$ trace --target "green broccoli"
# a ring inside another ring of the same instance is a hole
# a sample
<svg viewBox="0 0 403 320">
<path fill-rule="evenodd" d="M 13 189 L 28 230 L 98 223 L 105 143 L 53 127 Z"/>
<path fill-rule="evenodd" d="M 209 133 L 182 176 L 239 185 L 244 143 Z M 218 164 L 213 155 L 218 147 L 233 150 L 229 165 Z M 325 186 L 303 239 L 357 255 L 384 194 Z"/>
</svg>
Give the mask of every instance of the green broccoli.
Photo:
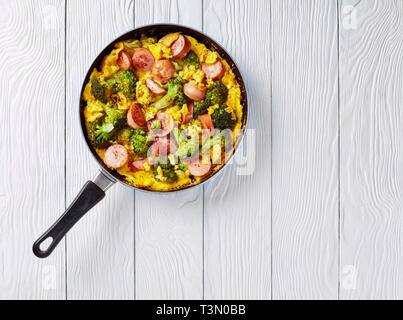
<svg viewBox="0 0 403 320">
<path fill-rule="evenodd" d="M 119 130 L 125 125 L 126 121 L 126 111 L 117 110 L 104 104 L 103 103 L 103 107 L 105 111 L 105 116 L 98 120 L 91 123 L 88 128 L 88 137 L 92 144 L 97 148 L 105 148 L 109 146 L 111 140 L 115 140 L 118 136 Z"/>
<path fill-rule="evenodd" d="M 179 77 L 175 77 L 177 78 L 170 79 L 167 85 L 167 93 L 159 100 L 152 105 L 154 107 L 157 109 L 162 109 L 174 104 L 178 105 L 182 105 L 188 102 L 187 98 L 183 92 L 183 82 L 181 78 Z"/>
<path fill-rule="evenodd" d="M 181 159 L 188 158 L 194 155 L 199 149 L 199 136 L 197 132 L 193 131 L 181 132 L 178 128 L 174 128 L 173 133 L 178 145 L 178 149 L 175 154 L 175 156 L 179 157 Z"/>
<path fill-rule="evenodd" d="M 193 118 L 196 119 L 199 115 L 207 113 L 208 111 L 209 104 L 204 100 L 200 100 L 202 101 L 194 101 L 193 114 Z"/>
<path fill-rule="evenodd" d="M 224 145 L 225 138 L 223 135 L 219 134 L 215 134 L 215 135 L 205 142 L 201 148 L 201 152 L 202 154 L 209 150 L 209 149 L 215 145 L 219 144 Z"/>
<path fill-rule="evenodd" d="M 159 158 L 154 165 L 154 177 L 159 180 L 169 183 L 177 182 L 178 178 L 178 177 L 175 171 L 175 167 L 168 161 L 166 157 L 164 158 Z M 166 179 L 161 179 L 161 178 L 158 172 L 158 167 L 160 167 L 162 171 L 163 177 Z"/>
<path fill-rule="evenodd" d="M 134 153 L 143 158 L 147 156 L 147 153 L 151 142 L 153 138 L 153 137 L 147 135 L 145 131 L 141 129 L 135 129 L 133 133 L 130 138 L 130 142 L 133 147 Z"/>
<path fill-rule="evenodd" d="M 232 114 L 227 112 L 225 109 L 228 107 L 224 105 L 221 105 L 217 108 L 216 108 L 211 116 L 214 124 L 214 127 L 223 130 L 228 128 L 232 130 L 236 122 L 232 117 Z"/>
<path fill-rule="evenodd" d="M 123 46 L 126 48 L 124 49 L 133 50 L 137 48 L 139 48 L 141 47 L 141 43 L 140 40 L 128 40 L 123 42 Z"/>
<path fill-rule="evenodd" d="M 113 126 L 113 130 L 118 130 L 122 128 L 126 125 L 126 111 L 124 110 L 118 110 L 108 106 L 109 105 L 103 104 L 103 107 L 105 111 L 106 115 L 104 121 L 105 124 L 110 124 Z"/>
<path fill-rule="evenodd" d="M 186 169 L 186 166 L 182 163 L 181 162 L 177 164 L 179 170 L 184 171 L 186 171 L 187 167 Z"/>
<path fill-rule="evenodd" d="M 130 139 L 134 132 L 134 129 L 133 129 L 129 127 L 126 127 L 120 131 L 119 134 L 119 142 L 124 145 L 129 145 L 131 144 Z"/>
<path fill-rule="evenodd" d="M 134 99 L 136 95 L 136 85 L 137 79 L 134 73 L 130 70 L 119 70 L 113 77 L 107 81 L 107 83 L 112 89 L 112 93 L 116 93 L 120 91 L 128 98 L 130 99 Z"/>
<path fill-rule="evenodd" d="M 193 65 L 197 68 L 195 69 L 199 68 L 200 62 L 198 57 L 194 51 L 190 51 L 182 60 L 185 64 L 189 65 Z"/>
<path fill-rule="evenodd" d="M 108 86 L 101 84 L 101 82 L 95 77 L 91 79 L 91 91 L 94 98 L 102 102 L 103 103 L 107 103 L 107 101 L 109 94 Z"/>
<path fill-rule="evenodd" d="M 221 105 L 222 104 L 226 101 L 228 94 L 228 90 L 225 86 L 221 81 L 216 81 L 213 85 L 206 93 L 205 99 L 209 106 L 217 104 Z"/>
<path fill-rule="evenodd" d="M 173 65 L 174 63 L 175 71 L 179 71 L 182 70 L 182 66 L 178 63 L 174 61 L 172 61 Z"/>
<path fill-rule="evenodd" d="M 93 146 L 97 148 L 101 149 L 109 147 L 112 143 L 108 140 L 112 140 L 115 136 L 113 132 L 113 126 L 111 125 L 106 125 L 101 122 L 103 121 L 94 121 L 89 124 L 87 128 L 87 132 L 88 138 Z"/>
</svg>

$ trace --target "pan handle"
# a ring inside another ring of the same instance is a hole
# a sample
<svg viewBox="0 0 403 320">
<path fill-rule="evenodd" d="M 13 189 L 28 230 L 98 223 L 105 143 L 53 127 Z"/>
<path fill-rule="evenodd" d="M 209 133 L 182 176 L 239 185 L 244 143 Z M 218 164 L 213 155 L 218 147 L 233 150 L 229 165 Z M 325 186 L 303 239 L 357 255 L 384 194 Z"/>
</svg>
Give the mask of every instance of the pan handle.
<svg viewBox="0 0 403 320">
<path fill-rule="evenodd" d="M 116 180 L 103 171 L 100 171 L 92 181 L 87 181 L 79 193 L 65 212 L 33 245 L 33 251 L 36 256 L 40 258 L 48 257 L 52 252 L 60 241 L 73 226 L 92 208 L 100 201 L 104 198 L 106 189 L 107 191 L 116 181 Z M 46 240 L 50 241 L 46 249 L 41 248 L 41 246 Z"/>
</svg>

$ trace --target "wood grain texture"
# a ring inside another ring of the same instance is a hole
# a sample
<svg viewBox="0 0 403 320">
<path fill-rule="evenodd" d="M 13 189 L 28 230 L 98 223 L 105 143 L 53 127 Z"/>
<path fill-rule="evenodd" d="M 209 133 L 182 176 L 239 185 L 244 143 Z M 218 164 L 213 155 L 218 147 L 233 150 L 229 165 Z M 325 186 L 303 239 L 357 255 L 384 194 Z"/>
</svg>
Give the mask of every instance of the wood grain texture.
<svg viewBox="0 0 403 320">
<path fill-rule="evenodd" d="M 272 185 L 273 217 L 272 223 L 273 299 L 338 299 L 338 76 L 337 1 L 272 0 L 273 99 L 272 158 Z"/>
<path fill-rule="evenodd" d="M 67 237 L 67 295 L 69 299 L 134 299 L 134 191 L 118 183 L 108 191 L 104 200 L 88 213 L 70 232 Z M 69 0 L 67 4 L 67 76 L 66 80 L 67 90 L 67 96 L 66 115 L 67 119 L 66 134 L 66 152 L 67 204 L 73 199 L 86 180 L 93 178 L 98 168 L 82 138 L 78 113 L 78 104 L 81 85 L 86 73 L 92 62 L 98 54 L 108 43 L 121 34 L 131 29 L 133 25 L 133 2 L 126 0 L 117 1 L 113 0 L 87 1 Z"/>
<path fill-rule="evenodd" d="M 341 1 L 340 20 L 347 25 L 341 25 L 340 34 L 340 47 L 341 103 L 340 107 L 341 139 L 341 281 L 340 295 L 344 299 L 403 299 L 403 279 L 401 275 L 403 260 L 403 139 L 402 131 L 403 121 L 402 101 L 403 73 L 403 2 L 398 0 L 384 1 L 362 1 L 355 6 L 356 29 L 350 29 L 348 12 L 344 13 L 343 7 L 356 4 L 351 1 Z"/>
<path fill-rule="evenodd" d="M 11 2 L 2 0 L 0 4 L 0 75 L 0 123 L 0 157 L 1 161 L 0 172 L 0 299 L 63 299 L 65 290 L 64 271 L 64 248 L 63 241 L 50 258 L 41 261 L 32 254 L 32 244 L 40 235 L 58 216 L 64 209 L 64 42 L 64 4 L 59 1 L 15 1 Z"/>
<path fill-rule="evenodd" d="M 252 150 L 251 155 L 247 157 L 247 162 L 250 167 L 250 174 L 240 175 L 240 170 L 245 170 L 245 165 L 241 165 L 241 157 L 236 158 L 217 178 L 205 184 L 205 251 L 205 299 L 270 299 L 271 295 L 271 220 L 271 183 L 271 118 L 270 19 L 270 2 L 262 0 L 246 1 L 206 0 L 204 4 L 204 28 L 206 33 L 224 46 L 235 60 L 242 74 L 247 87 L 250 111 L 248 121 L 249 133 L 243 143 L 245 150 Z"/>
<path fill-rule="evenodd" d="M 202 279 L 203 273 L 202 252 L 202 204 L 203 196 L 201 187 L 196 187 L 187 191 L 166 195 L 148 193 L 137 191 L 135 196 L 136 226 L 135 236 L 136 240 L 136 299 L 201 299 L 203 294 Z M 201 0 L 160 1 L 135 0 L 135 25 L 139 26 L 147 24 L 165 22 L 182 24 L 198 29 L 202 28 L 202 11 Z"/>
</svg>

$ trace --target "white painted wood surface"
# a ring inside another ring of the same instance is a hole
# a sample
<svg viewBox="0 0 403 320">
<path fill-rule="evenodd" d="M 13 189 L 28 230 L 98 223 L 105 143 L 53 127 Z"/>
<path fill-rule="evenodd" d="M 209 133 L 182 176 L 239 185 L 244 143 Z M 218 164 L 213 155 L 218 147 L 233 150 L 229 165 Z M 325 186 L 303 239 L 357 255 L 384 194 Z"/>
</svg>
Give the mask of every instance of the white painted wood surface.
<svg viewBox="0 0 403 320">
<path fill-rule="evenodd" d="M 2 138 L 0 144 L 0 299 L 63 299 L 65 295 L 65 253 L 63 240 L 54 255 L 46 260 L 39 260 L 32 255 L 32 242 L 64 211 L 64 185 L 65 181 L 64 166 L 64 33 L 64 3 L 57 1 L 18 1 L 12 2 L 1 0 L 0 5 L 0 76 L 0 134 Z"/>
<path fill-rule="evenodd" d="M 107 192 L 106 197 L 67 234 L 66 259 L 67 299 L 134 299 L 134 191 L 118 183 Z M 67 204 L 74 199 L 84 182 L 92 178 L 98 170 L 97 165 L 85 144 L 80 130 L 78 107 L 81 85 L 88 69 L 100 51 L 116 37 L 132 28 L 133 22 L 133 3 L 126 0 L 107 0 L 103 1 L 93 0 L 68 0 L 67 5 L 67 37 L 66 64 L 67 68 L 66 81 L 66 194 Z"/>
<path fill-rule="evenodd" d="M 256 148 L 256 155 L 247 157 L 247 166 L 242 164 L 239 157 L 219 176 L 205 185 L 205 232 L 204 236 L 205 244 L 205 299 L 270 299 L 271 295 L 271 222 L 271 151 L 270 147 L 271 143 L 270 40 L 270 1 L 221 1 L 209 0 L 204 2 L 204 31 L 219 42 L 231 53 L 242 73 L 248 90 L 249 106 L 250 110 L 248 124 L 250 133 L 244 142 L 245 149 Z M 268 13 L 264 24 L 259 19 L 252 19 L 264 12 Z M 243 169 L 247 174 L 241 175 Z M 246 168 L 250 166 L 250 173 Z"/>
<path fill-rule="evenodd" d="M 203 216 L 203 199 L 202 186 L 178 193 L 165 195 L 153 194 L 137 191 L 135 195 L 136 240 L 135 244 L 136 258 L 136 299 L 203 299 L 203 232 L 202 226 Z M 201 0 L 159 1 L 135 0 L 135 27 L 153 23 L 180 23 L 201 30 L 202 24 L 202 15 Z"/>
<path fill-rule="evenodd" d="M 403 265 L 402 206 L 402 110 L 403 62 L 402 58 L 403 4 L 400 0 L 270 0 L 171 0 L 39 0 L 0 1 L 0 59 L 5 62 L 0 65 L 0 159 L 0 298 L 35 299 L 301 299 L 315 298 L 330 299 L 403 298 L 403 282 L 399 272 Z M 203 186 L 173 195 L 162 196 L 139 192 L 117 185 L 108 192 L 106 198 L 74 227 L 50 258 L 41 261 L 31 254 L 31 243 L 64 211 L 86 180 L 96 174 L 97 166 L 81 138 L 77 107 L 82 79 L 99 51 L 117 36 L 137 26 L 160 22 L 180 23 L 205 32 L 224 45 L 236 61 L 244 76 L 249 96 L 249 128 L 256 130 L 247 137 L 256 139 L 257 151 L 252 175 L 238 176 L 239 162 L 235 161 L 217 178 Z"/>
<path fill-rule="evenodd" d="M 272 194 L 273 204 L 272 219 L 273 299 L 334 299 L 338 297 L 338 108 L 338 52 L 337 29 L 337 1 L 273 0 L 272 5 L 272 61 L 273 65 L 272 78 L 272 122 L 273 126 L 272 147 Z"/>
<path fill-rule="evenodd" d="M 345 20 L 340 29 L 341 54 L 340 59 L 341 92 L 340 107 L 341 159 L 340 163 L 341 203 L 341 268 L 342 278 L 340 294 L 342 299 L 403 299 L 403 280 L 401 273 L 403 262 L 403 119 L 403 76 L 403 2 L 399 0 L 383 1 L 362 1 L 355 7 L 356 25 L 351 25 L 348 15 L 344 15 Z M 342 6 L 354 5 L 353 1 L 343 1 Z"/>
</svg>

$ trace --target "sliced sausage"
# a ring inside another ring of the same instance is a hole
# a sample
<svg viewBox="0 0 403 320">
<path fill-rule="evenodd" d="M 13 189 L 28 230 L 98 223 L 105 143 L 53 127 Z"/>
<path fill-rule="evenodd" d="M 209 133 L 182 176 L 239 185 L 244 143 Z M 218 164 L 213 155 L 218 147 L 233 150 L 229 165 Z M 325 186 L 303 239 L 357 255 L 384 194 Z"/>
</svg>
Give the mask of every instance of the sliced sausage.
<svg viewBox="0 0 403 320">
<path fill-rule="evenodd" d="M 132 59 L 130 55 L 125 51 L 121 50 L 123 51 L 120 51 L 118 56 L 117 63 L 120 68 L 124 70 L 128 70 L 132 69 Z"/>
<path fill-rule="evenodd" d="M 167 136 L 161 136 L 163 137 L 158 137 L 151 147 L 152 149 L 152 156 L 163 156 L 167 155 L 171 153 L 175 153 L 176 152 L 178 148 L 176 142 L 171 139 Z"/>
<path fill-rule="evenodd" d="M 204 115 L 199 115 L 198 118 L 200 121 L 203 129 L 207 130 L 209 135 L 212 136 L 214 135 L 215 131 L 214 125 L 211 117 L 210 114 L 202 114 Z"/>
<path fill-rule="evenodd" d="M 168 82 L 168 80 L 174 77 L 175 69 L 175 68 L 172 62 L 168 60 L 164 59 L 158 61 L 153 65 L 152 70 L 153 78 L 158 81 L 164 84 Z"/>
<path fill-rule="evenodd" d="M 204 86 L 199 86 L 199 85 L 188 82 L 183 87 L 183 91 L 186 96 L 193 100 L 198 101 L 203 100 L 206 94 L 206 87 Z"/>
<path fill-rule="evenodd" d="M 189 52 L 191 48 L 191 43 L 185 36 L 181 35 L 179 35 L 178 39 L 173 42 L 171 46 L 170 46 L 173 58 L 181 59 L 185 57 Z"/>
<path fill-rule="evenodd" d="M 167 91 L 158 84 L 158 83 L 153 80 L 148 78 L 147 80 L 146 78 L 146 84 L 148 88 L 149 88 L 151 92 L 157 95 L 165 94 L 166 92 Z"/>
<path fill-rule="evenodd" d="M 170 47 L 173 42 L 179 37 L 180 33 L 178 32 L 174 33 L 170 33 L 161 38 L 158 42 L 163 44 L 164 45 L 168 47 Z"/>
<path fill-rule="evenodd" d="M 124 166 L 128 161 L 128 153 L 126 148 L 122 145 L 118 144 L 114 144 L 107 149 L 105 153 L 105 161 L 108 166 L 112 168 L 120 168 Z"/>
<path fill-rule="evenodd" d="M 217 61 L 215 63 L 211 64 L 202 63 L 202 70 L 205 74 L 207 78 L 209 78 L 213 80 L 219 80 L 224 76 L 225 72 L 225 68 L 221 60 L 219 59 L 217 59 Z"/>
<path fill-rule="evenodd" d="M 147 125 L 148 129 L 152 135 L 159 137 L 165 136 L 169 134 L 172 130 L 173 129 L 175 124 L 173 118 L 169 115 L 165 113 L 157 113 L 155 117 L 151 120 L 147 122 Z M 152 129 L 153 124 L 156 120 L 160 121 L 161 125 L 161 129 Z"/>
<path fill-rule="evenodd" d="M 206 175 L 210 171 L 211 167 L 211 162 L 205 163 L 200 159 L 197 160 L 199 161 L 194 161 L 186 163 L 185 161 L 184 163 L 185 165 L 189 171 L 191 175 L 195 176 L 196 177 L 201 177 Z"/>
<path fill-rule="evenodd" d="M 184 114 L 183 112 L 182 117 L 182 123 L 185 124 L 189 123 L 193 118 L 193 110 L 194 104 L 195 103 L 191 102 L 187 105 L 188 111 L 188 113 Z"/>
<path fill-rule="evenodd" d="M 142 106 L 139 102 L 135 102 L 130 108 L 127 113 L 127 124 L 132 128 L 136 129 L 145 128 L 147 125 L 144 114 L 142 110 Z"/>
<path fill-rule="evenodd" d="M 132 62 L 135 69 L 141 71 L 145 72 L 151 70 L 155 60 L 153 56 L 149 50 L 145 48 L 136 48 L 132 56 Z"/>
<path fill-rule="evenodd" d="M 145 170 L 144 164 L 149 163 L 147 158 L 143 158 L 145 159 L 139 159 L 134 161 L 129 164 L 130 169 L 135 172 L 137 171 L 141 171 Z"/>
</svg>

